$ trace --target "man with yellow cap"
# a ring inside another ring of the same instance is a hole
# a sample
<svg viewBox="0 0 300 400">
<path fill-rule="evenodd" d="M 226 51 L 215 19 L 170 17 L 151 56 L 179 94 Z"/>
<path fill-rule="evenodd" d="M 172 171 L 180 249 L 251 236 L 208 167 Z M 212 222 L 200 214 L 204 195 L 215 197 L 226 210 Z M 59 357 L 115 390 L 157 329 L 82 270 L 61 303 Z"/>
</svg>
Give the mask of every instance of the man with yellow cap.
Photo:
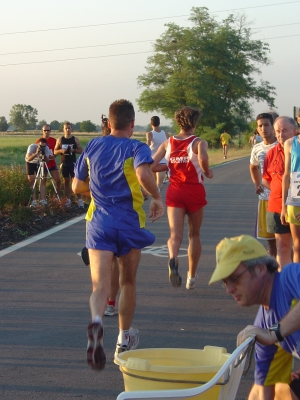
<svg viewBox="0 0 300 400">
<path fill-rule="evenodd" d="M 263 245 L 251 236 L 244 235 L 237 237 L 223 239 L 216 247 L 216 267 L 208 284 L 222 281 L 228 294 L 232 295 L 239 305 L 243 306 L 260 305 L 254 324 L 246 327 L 237 337 L 237 345 L 241 344 L 247 337 L 254 334 L 256 338 L 255 373 L 255 382 L 251 390 L 248 400 L 273 400 L 300 399 L 300 374 L 295 373 L 291 376 L 293 357 L 300 358 L 300 264 L 293 263 L 288 265 L 279 273 L 277 261 L 268 254 Z"/>
</svg>

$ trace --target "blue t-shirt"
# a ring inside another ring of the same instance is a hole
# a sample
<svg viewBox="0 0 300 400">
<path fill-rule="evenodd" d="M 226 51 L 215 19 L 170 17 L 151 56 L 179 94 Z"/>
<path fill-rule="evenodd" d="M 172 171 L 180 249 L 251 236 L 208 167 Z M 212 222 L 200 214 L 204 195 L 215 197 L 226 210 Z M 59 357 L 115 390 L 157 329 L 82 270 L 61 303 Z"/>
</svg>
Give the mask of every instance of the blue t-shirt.
<svg viewBox="0 0 300 400">
<path fill-rule="evenodd" d="M 90 188 L 92 200 L 87 217 L 89 221 L 93 220 L 95 211 L 97 210 L 97 223 L 104 227 L 106 226 L 121 229 L 144 228 L 146 220 L 146 217 L 142 207 L 144 200 L 138 180 L 135 171 L 138 166 L 144 163 L 152 164 L 153 162 L 150 149 L 146 144 L 133 139 L 125 138 L 118 138 L 111 135 L 105 137 L 101 137 L 91 140 L 88 144 L 78 160 L 75 169 L 75 177 L 84 182 L 90 176 Z"/>
<path fill-rule="evenodd" d="M 260 306 L 255 320 L 254 325 L 264 329 L 268 329 L 273 325 L 281 321 L 281 320 L 300 299 L 300 263 L 293 263 L 284 267 L 280 273 L 276 273 L 274 279 L 270 302 L 269 309 Z M 263 386 L 270 379 L 270 375 L 274 375 L 276 368 L 274 365 L 278 362 L 280 372 L 280 356 L 277 354 L 279 350 L 279 346 L 287 352 L 291 354 L 295 357 L 300 358 L 300 329 L 292 334 L 286 337 L 284 341 L 274 345 L 266 346 L 256 343 L 256 359 L 255 382 Z M 281 373 L 284 373 L 283 368 L 281 368 Z M 278 382 L 283 381 L 278 379 Z"/>
</svg>

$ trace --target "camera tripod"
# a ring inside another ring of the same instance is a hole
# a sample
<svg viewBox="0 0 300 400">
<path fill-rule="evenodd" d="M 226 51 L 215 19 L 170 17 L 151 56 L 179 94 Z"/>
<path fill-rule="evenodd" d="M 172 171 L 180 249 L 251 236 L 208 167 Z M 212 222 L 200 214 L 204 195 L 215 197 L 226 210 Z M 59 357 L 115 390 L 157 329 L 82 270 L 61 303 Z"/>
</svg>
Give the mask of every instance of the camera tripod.
<svg viewBox="0 0 300 400">
<path fill-rule="evenodd" d="M 43 179 L 50 179 L 58 201 L 60 201 L 60 199 L 55 185 L 46 162 L 43 160 L 44 156 L 41 157 L 43 158 L 40 158 L 38 170 L 36 174 L 35 180 L 34 183 L 32 190 L 32 193 L 34 193 L 35 188 L 38 181 L 39 181 L 39 194 L 41 190 L 41 183 Z M 30 206 L 32 195 L 33 194 L 31 194 L 28 205 Z M 45 173 L 45 169 L 47 173 L 46 175 Z"/>
</svg>

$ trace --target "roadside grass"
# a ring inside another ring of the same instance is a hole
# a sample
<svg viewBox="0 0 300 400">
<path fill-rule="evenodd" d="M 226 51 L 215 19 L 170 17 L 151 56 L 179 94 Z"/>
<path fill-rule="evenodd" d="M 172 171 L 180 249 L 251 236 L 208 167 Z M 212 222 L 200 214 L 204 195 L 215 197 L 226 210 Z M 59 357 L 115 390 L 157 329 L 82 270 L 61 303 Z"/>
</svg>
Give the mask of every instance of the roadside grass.
<svg viewBox="0 0 300 400">
<path fill-rule="evenodd" d="M 210 166 L 214 166 L 245 157 L 249 157 L 249 161 L 250 159 L 251 149 L 249 145 L 240 148 L 236 146 L 230 146 L 228 149 L 227 159 L 223 159 L 223 153 L 222 148 L 210 150 L 208 150 L 209 160 L 209 162 Z"/>
<path fill-rule="evenodd" d="M 26 173 L 22 170 L 21 166 L 6 166 L 0 165 L 0 179 L 1 183 L 0 188 L 0 212 L 6 209 L 12 209 L 16 210 L 19 206 L 23 206 L 27 205 L 29 199 L 31 194 L 31 190 L 29 186 Z"/>
</svg>

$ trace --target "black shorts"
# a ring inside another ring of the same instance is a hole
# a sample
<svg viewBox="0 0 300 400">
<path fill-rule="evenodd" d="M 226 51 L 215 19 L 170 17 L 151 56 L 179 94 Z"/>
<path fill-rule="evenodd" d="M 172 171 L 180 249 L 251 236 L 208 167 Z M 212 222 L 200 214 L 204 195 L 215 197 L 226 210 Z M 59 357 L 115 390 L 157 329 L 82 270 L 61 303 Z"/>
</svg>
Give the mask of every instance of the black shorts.
<svg viewBox="0 0 300 400">
<path fill-rule="evenodd" d="M 38 170 L 39 164 L 35 163 L 32 163 L 26 162 L 26 169 L 27 175 L 34 175 L 36 174 Z"/>
<path fill-rule="evenodd" d="M 266 219 L 267 223 L 267 232 L 277 234 L 283 234 L 290 233 L 290 226 L 288 225 L 283 225 L 281 222 L 279 213 L 271 212 L 267 211 Z"/>
<path fill-rule="evenodd" d="M 63 178 L 70 178 L 68 177 L 74 178 L 75 174 L 74 173 L 74 165 L 76 164 L 70 163 L 68 164 L 61 164 L 60 168 L 61 168 Z"/>
</svg>

